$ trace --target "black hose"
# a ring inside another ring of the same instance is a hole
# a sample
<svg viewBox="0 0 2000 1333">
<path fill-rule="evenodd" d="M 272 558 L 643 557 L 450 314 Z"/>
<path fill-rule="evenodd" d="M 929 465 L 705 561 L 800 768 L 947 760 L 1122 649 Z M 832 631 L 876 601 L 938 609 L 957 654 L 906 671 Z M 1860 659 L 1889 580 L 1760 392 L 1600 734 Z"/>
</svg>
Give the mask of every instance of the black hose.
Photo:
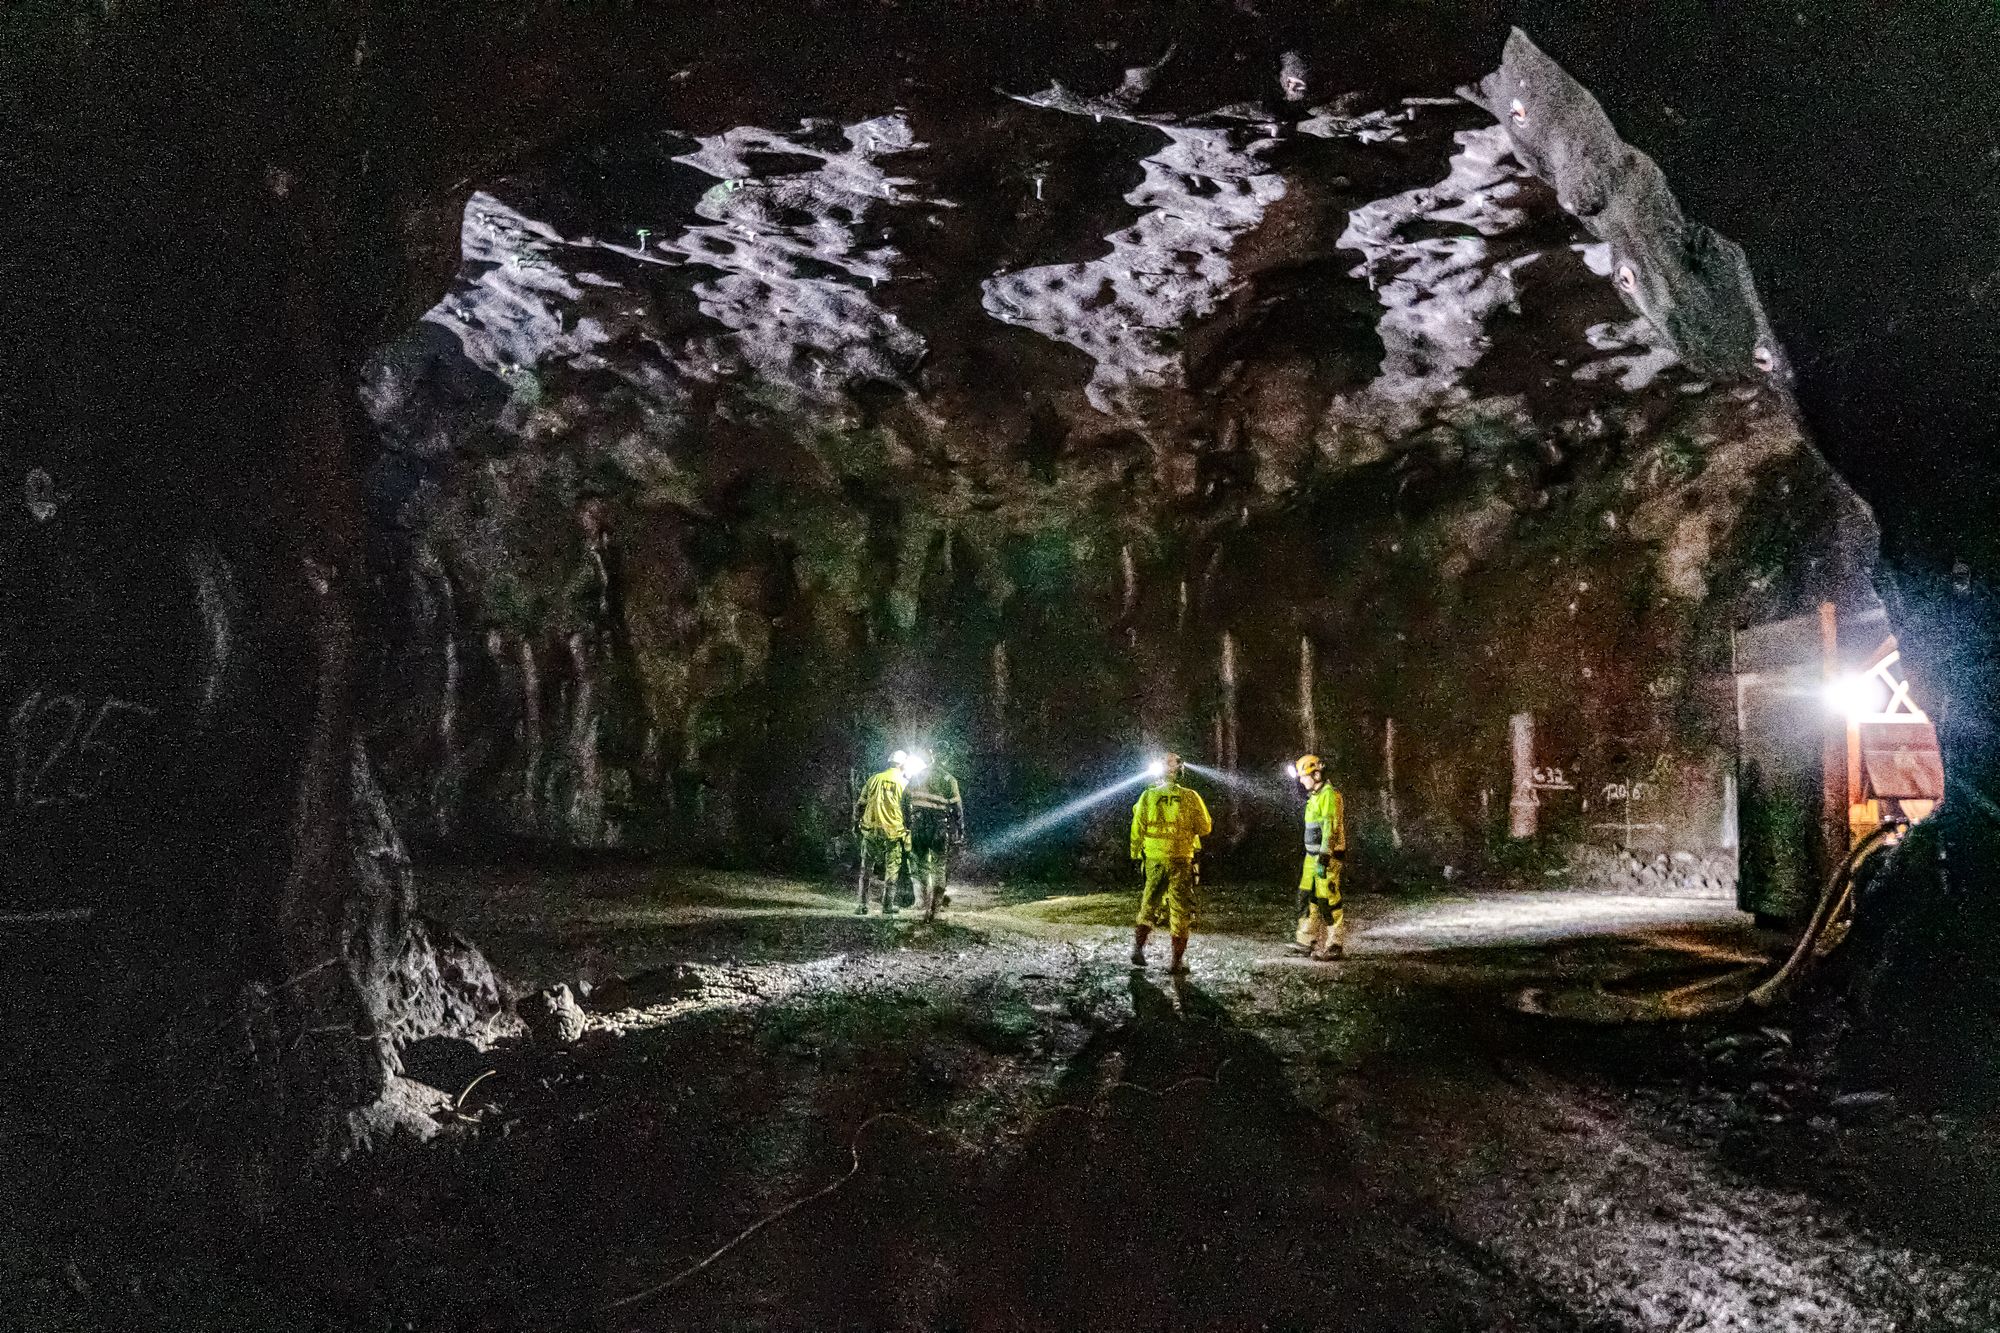
<svg viewBox="0 0 2000 1333">
<path fill-rule="evenodd" d="M 1854 875 L 1867 856 L 1888 837 L 1906 827 L 1902 822 L 1881 824 L 1860 840 L 1829 879 L 1812 917 L 1786 961 L 1774 975 L 1753 989 L 1744 1002 L 1762 1009 L 1773 1007 L 1788 995 L 1816 955 L 1816 946 L 1830 924 L 1836 919 L 1842 906 L 1851 898 Z"/>
<path fill-rule="evenodd" d="M 1743 1010 L 1772 1008 L 1790 995 L 1809 966 L 1820 954 L 1819 946 L 1827 930 L 1852 898 L 1854 877 L 1861 863 L 1893 834 L 1908 826 L 1900 821 L 1875 828 L 1856 845 L 1828 879 L 1805 928 L 1784 963 L 1772 975 L 1741 996 L 1728 984 L 1739 974 L 1717 977 L 1667 991 L 1635 996 L 1615 996 L 1598 989 L 1590 993 L 1525 991 L 1516 998 L 1516 1007 L 1525 1012 L 1580 1021 L 1617 1024 L 1700 1019 Z"/>
</svg>

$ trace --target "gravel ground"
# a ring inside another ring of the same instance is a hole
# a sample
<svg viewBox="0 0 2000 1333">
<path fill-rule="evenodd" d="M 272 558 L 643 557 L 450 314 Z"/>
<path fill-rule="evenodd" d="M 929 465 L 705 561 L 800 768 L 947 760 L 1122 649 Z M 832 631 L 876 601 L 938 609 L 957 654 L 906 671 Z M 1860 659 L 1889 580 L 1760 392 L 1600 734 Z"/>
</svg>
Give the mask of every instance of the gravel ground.
<svg viewBox="0 0 2000 1333">
<path fill-rule="evenodd" d="M 676 1218 L 671 1245 L 624 1247 L 587 1293 L 601 1307 L 660 1286 L 776 1208 L 842 1182 L 670 1287 L 603 1311 L 614 1324 L 637 1327 L 1288 1327 L 1818 1331 L 2000 1328 L 1994 1247 L 1982 1235 L 1912 1246 L 1909 1225 L 1871 1227 L 1854 1195 L 1798 1169 L 1781 1181 L 1742 1169 L 1744 1135 L 1789 1133 L 1813 1119 L 1831 1140 L 1870 1131 L 1829 1117 L 1758 1110 L 1791 1037 L 1688 1024 L 1587 1027 L 1519 1013 L 1522 992 L 1616 998 L 1743 974 L 1777 946 L 1722 902 L 1613 894 L 1492 892 L 1355 903 L 1348 962 L 1313 965 L 1282 949 L 1288 900 L 1270 891 L 1215 889 L 1184 982 L 1127 968 L 1129 896 L 1010 885 L 961 890 L 943 923 L 851 918 L 838 888 L 719 874 L 665 879 L 635 868 L 580 899 L 565 876 L 465 874 L 443 887 L 444 908 L 520 980 L 594 985 L 590 1036 L 566 1058 L 624 1097 L 615 1053 L 640 1037 L 702 1048 L 708 1076 L 749 1066 L 787 1086 L 770 1114 L 715 1125 L 706 1156 L 746 1137 L 769 1144 L 706 1227 Z M 843 1220 L 904 1232 L 887 1257 L 859 1260 Z M 792 1270 L 785 1256 L 818 1255 L 845 1275 L 828 1287 Z M 679 978 L 657 999 L 605 980 L 619 974 Z M 495 1088 L 491 1113 L 529 1125 L 537 1112 Z M 1744 1043 L 1761 1050 L 1763 1081 L 1730 1077 Z M 550 1099 L 548 1131 L 581 1107 Z M 1902 1152 L 1928 1151 L 1936 1136 L 1906 1133 Z"/>
<path fill-rule="evenodd" d="M 1484 893 L 1355 902 L 1348 961 L 1315 965 L 1284 950 L 1288 894 L 1215 887 L 1184 978 L 1126 965 L 1133 895 L 1007 884 L 960 890 L 944 920 L 856 918 L 838 885 L 628 866 L 433 873 L 426 899 L 523 988 L 565 983 L 584 999 L 585 1033 L 574 1045 L 427 1043 L 406 1053 L 411 1105 L 436 1108 L 437 1133 L 350 1163 L 300 1208 L 173 1286 L 91 1255 L 16 1264 L 26 1327 L 96 1327 L 114 1288 L 119 1326 L 358 1329 L 1067 1329 L 1620 1330 L 1782 1333 L 2000 1329 L 2000 1158 L 1985 1120 L 1919 1112 L 1827 1065 L 1816 1030 L 1797 1013 L 1744 1023 L 1578 1023 L 1522 1011 L 1526 993 L 1552 1012 L 1616 1013 L 1633 997 L 1741 974 L 1780 946 L 1717 901 L 1584 893 Z"/>
</svg>

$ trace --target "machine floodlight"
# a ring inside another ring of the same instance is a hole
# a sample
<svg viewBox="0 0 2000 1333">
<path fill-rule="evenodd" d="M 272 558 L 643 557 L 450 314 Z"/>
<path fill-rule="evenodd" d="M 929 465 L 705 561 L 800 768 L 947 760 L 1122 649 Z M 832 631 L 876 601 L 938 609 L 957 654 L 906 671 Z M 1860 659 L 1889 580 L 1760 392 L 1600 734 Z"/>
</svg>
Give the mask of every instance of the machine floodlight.
<svg viewBox="0 0 2000 1333">
<path fill-rule="evenodd" d="M 1882 704 L 1881 691 L 1875 678 L 1854 674 L 1844 674 L 1827 681 L 1824 692 L 1826 701 L 1830 709 L 1851 719 L 1868 718 L 1878 712 Z"/>
</svg>

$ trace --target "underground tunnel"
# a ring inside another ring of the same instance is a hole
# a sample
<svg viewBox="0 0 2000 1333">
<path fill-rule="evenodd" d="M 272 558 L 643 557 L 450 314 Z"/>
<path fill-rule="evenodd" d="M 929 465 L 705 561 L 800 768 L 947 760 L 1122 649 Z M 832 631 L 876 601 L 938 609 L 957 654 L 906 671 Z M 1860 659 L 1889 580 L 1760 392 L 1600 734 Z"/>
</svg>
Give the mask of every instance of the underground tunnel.
<svg viewBox="0 0 2000 1333">
<path fill-rule="evenodd" d="M 0 936 L 8 1025 L 0 1328 L 1989 1330 L 2000 1326 L 1995 780 L 1995 155 L 1983 93 L 2000 67 L 2000 14 L 1975 4 L 1603 8 L 1537 3 L 498 3 L 208 7 L 46 2 L 0 12 L 0 506 L 7 764 L 0 785 Z"/>
</svg>

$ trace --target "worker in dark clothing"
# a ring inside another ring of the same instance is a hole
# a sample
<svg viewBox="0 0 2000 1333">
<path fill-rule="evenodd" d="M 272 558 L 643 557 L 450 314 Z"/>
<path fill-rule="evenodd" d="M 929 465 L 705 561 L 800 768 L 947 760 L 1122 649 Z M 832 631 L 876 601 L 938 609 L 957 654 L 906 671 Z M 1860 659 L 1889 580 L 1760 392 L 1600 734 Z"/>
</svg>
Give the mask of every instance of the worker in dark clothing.
<svg viewBox="0 0 2000 1333">
<path fill-rule="evenodd" d="M 959 782 L 939 761 L 915 773 L 904 792 L 904 820 L 910 839 L 907 868 L 925 921 L 934 920 L 938 910 L 947 904 L 949 862 L 952 851 L 965 841 L 965 810 Z"/>
</svg>

